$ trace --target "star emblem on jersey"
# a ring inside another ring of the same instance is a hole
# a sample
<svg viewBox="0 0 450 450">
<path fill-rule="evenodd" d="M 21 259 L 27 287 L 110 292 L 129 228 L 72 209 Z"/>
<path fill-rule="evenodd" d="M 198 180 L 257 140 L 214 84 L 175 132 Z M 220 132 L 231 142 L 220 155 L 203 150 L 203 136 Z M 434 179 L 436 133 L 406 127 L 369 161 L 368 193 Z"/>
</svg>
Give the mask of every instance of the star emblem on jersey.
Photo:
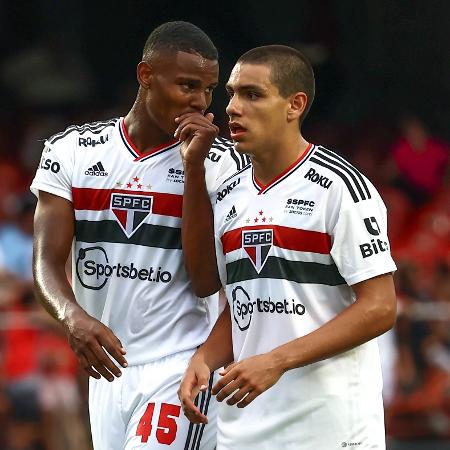
<svg viewBox="0 0 450 450">
<path fill-rule="evenodd" d="M 122 229 L 129 239 L 134 234 L 144 222 L 147 217 L 152 213 L 153 197 L 143 192 L 142 194 L 131 192 L 122 192 L 113 192 L 111 195 L 110 207 Z M 135 176 L 128 183 L 117 182 L 115 186 L 120 187 L 124 186 L 125 190 L 140 190 L 144 187 L 143 183 L 139 177 Z M 151 187 L 149 184 L 147 187 Z"/>
<path fill-rule="evenodd" d="M 253 218 L 248 217 L 246 220 L 246 223 L 249 224 L 251 223 L 256 224 L 269 222 L 273 222 L 273 217 L 269 217 L 269 219 L 264 213 L 264 211 L 260 210 L 257 215 Z M 225 223 L 227 220 L 226 218 Z"/>
<path fill-rule="evenodd" d="M 270 250 L 273 244 L 273 229 L 261 229 L 259 230 L 246 230 L 242 232 L 242 246 L 246 252 L 258 274 L 261 272 L 268 258 Z"/>
</svg>

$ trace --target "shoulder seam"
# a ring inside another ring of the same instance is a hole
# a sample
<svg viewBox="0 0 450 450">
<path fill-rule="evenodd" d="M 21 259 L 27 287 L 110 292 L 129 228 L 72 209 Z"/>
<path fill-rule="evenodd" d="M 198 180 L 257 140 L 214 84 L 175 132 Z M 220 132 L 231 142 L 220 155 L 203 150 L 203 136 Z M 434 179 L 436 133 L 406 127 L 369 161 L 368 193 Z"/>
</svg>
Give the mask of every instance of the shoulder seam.
<svg viewBox="0 0 450 450">
<path fill-rule="evenodd" d="M 341 178 L 347 187 L 351 196 L 355 203 L 369 199 L 371 199 L 372 196 L 363 175 L 351 164 L 339 155 L 323 147 L 318 147 L 310 159 L 313 162 L 332 171 Z"/>
<path fill-rule="evenodd" d="M 242 173 L 247 170 L 247 169 L 251 167 L 251 164 L 249 163 L 244 167 L 233 174 L 224 180 L 221 184 L 222 185 L 226 183 L 234 177 Z"/>
<path fill-rule="evenodd" d="M 75 131 L 81 135 L 88 131 L 94 134 L 98 134 L 102 132 L 106 128 L 115 125 L 119 119 L 115 118 L 107 121 L 102 121 L 89 123 L 82 125 L 72 125 L 67 128 L 62 132 L 56 134 L 47 139 L 47 143 L 53 144 L 71 133 Z"/>
</svg>

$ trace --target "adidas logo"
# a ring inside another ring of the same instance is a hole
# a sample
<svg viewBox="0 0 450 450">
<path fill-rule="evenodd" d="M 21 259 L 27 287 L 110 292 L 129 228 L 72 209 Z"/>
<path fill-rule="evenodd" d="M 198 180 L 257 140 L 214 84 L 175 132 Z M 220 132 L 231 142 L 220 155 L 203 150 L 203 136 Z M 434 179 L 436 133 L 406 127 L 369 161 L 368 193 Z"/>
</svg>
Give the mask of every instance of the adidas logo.
<svg viewBox="0 0 450 450">
<path fill-rule="evenodd" d="M 235 206 L 233 204 L 233 206 L 229 212 L 225 219 L 225 222 L 227 222 L 236 217 L 237 217 L 237 214 Z"/>
<path fill-rule="evenodd" d="M 108 174 L 105 170 L 100 160 L 99 162 L 95 164 L 91 167 L 89 168 L 85 171 L 85 175 L 92 176 L 100 176 L 105 177 L 103 176 L 108 176 Z"/>
</svg>

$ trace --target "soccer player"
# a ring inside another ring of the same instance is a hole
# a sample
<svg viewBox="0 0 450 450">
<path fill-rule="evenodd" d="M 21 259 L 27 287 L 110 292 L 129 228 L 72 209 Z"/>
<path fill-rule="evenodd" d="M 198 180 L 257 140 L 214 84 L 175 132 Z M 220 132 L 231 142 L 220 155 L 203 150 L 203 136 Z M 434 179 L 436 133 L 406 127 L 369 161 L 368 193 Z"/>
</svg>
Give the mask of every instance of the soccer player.
<svg viewBox="0 0 450 450">
<path fill-rule="evenodd" d="M 307 142 L 301 132 L 301 125 L 312 104 L 315 88 L 312 67 L 300 52 L 287 46 L 265 46 L 248 51 L 235 64 L 226 87 L 229 95 L 228 113 L 231 136 L 239 153 L 250 155 L 252 163 L 228 179 L 218 190 L 214 210 L 214 226 L 218 271 L 210 280 L 201 277 L 200 267 L 214 264 L 209 260 L 212 250 L 199 252 L 196 246 L 212 245 L 211 212 L 202 200 L 202 215 L 197 213 L 195 228 L 192 217 L 198 209 L 198 192 L 205 186 L 200 177 L 203 154 L 187 147 L 184 152 L 186 176 L 183 223 L 183 236 L 189 235 L 191 243 L 184 249 L 187 265 L 198 292 L 213 292 L 222 282 L 229 302 L 205 343 L 195 353 L 180 386 L 179 395 L 185 414 L 194 423 L 207 423 L 207 416 L 192 402 L 197 392 L 206 390 L 212 371 L 226 365 L 212 391 L 220 402 L 218 425 L 218 450 L 271 450 L 276 449 L 327 450 L 344 448 L 385 449 L 381 372 L 376 337 L 393 326 L 396 314 L 396 300 L 392 276 L 396 268 L 390 254 L 386 228 L 386 209 L 379 195 L 369 180 L 341 156 L 321 146 Z M 177 133 L 184 140 L 182 122 Z"/>
<path fill-rule="evenodd" d="M 196 130 L 189 140 L 189 146 L 208 153 L 205 163 L 207 189 L 212 192 L 227 177 L 241 168 L 242 157 L 230 150 L 231 144 L 217 136 L 218 128 L 212 123 L 213 115 L 206 112 L 218 81 L 218 61 L 217 50 L 207 35 L 194 25 L 184 22 L 169 22 L 160 26 L 151 33 L 144 47 L 142 60 L 137 67 L 138 91 L 135 103 L 125 117 L 70 127 L 46 140 L 39 168 L 30 189 L 39 197 L 35 218 L 34 269 L 36 292 L 43 305 L 64 327 L 70 344 L 82 366 L 90 376 L 89 397 L 92 436 L 95 449 L 119 450 L 140 448 L 211 449 L 215 447 L 215 426 L 194 426 L 181 414 L 177 391 L 182 375 L 193 352 L 206 338 L 215 319 L 216 306 L 194 294 L 183 263 L 181 248 L 181 222 L 184 175 L 179 141 L 174 138 L 178 116 L 196 124 Z M 202 411 L 214 414 L 208 393 L 202 393 L 197 400 Z M 73 291 L 63 268 L 72 248 Z"/>
</svg>

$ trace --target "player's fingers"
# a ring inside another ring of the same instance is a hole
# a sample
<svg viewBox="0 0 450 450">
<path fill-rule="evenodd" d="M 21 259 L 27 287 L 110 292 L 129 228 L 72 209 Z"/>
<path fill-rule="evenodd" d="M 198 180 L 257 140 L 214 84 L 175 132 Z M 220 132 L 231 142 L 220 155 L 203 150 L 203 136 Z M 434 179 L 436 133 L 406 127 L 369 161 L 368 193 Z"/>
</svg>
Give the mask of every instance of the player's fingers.
<svg viewBox="0 0 450 450">
<path fill-rule="evenodd" d="M 188 125 L 194 124 L 200 127 L 213 130 L 218 130 L 218 127 L 210 120 L 206 117 L 200 115 L 196 115 L 194 116 L 190 116 L 185 118 L 181 120 L 177 123 L 178 127 L 177 126 L 177 131 L 181 130 Z"/>
<path fill-rule="evenodd" d="M 196 118 L 204 118 L 205 116 L 199 112 L 197 111 L 193 112 L 188 112 L 181 115 L 176 118 L 175 117 L 175 122 L 178 124 L 187 119 L 188 120 L 193 120 Z"/>
<path fill-rule="evenodd" d="M 207 120 L 211 122 L 212 124 L 214 119 L 214 114 L 212 113 L 207 113 L 205 116 Z"/>
<path fill-rule="evenodd" d="M 92 367 L 98 372 L 106 379 L 111 382 L 114 380 L 113 371 L 108 369 L 105 363 L 107 358 L 110 363 L 110 365 L 114 365 L 111 360 L 107 357 L 105 352 L 102 350 L 98 344 L 98 349 L 92 350 L 89 349 L 85 351 L 86 358 Z M 114 367 L 121 372 L 115 365 Z M 102 352 L 104 355 L 106 356 L 102 356 Z M 120 376 L 119 374 L 115 376 Z"/>
<path fill-rule="evenodd" d="M 243 398 L 251 392 L 251 388 L 249 387 L 243 387 L 239 389 L 225 402 L 229 405 L 233 405 L 243 400 Z"/>
<path fill-rule="evenodd" d="M 215 384 L 212 389 L 212 393 L 213 395 L 217 395 L 224 387 L 236 378 L 237 378 L 237 373 L 231 372 L 232 369 L 225 369 L 218 373 L 223 376 L 221 378 Z"/>
<path fill-rule="evenodd" d="M 184 409 L 183 407 L 183 412 L 186 417 L 187 417 L 189 421 L 195 424 L 199 424 L 202 423 L 207 424 L 208 422 L 208 417 L 203 414 L 200 411 L 196 406 L 194 409 L 188 408 Z"/>
<path fill-rule="evenodd" d="M 232 362 L 221 370 L 219 371 L 219 375 L 224 376 L 232 370 L 237 364 L 237 362 Z"/>
<path fill-rule="evenodd" d="M 198 392 L 198 388 L 193 391 L 187 387 L 182 387 L 179 391 L 179 397 L 182 408 L 185 415 L 191 422 L 196 423 L 207 423 L 207 418 L 203 415 L 199 409 L 195 404 L 193 400 L 196 396 Z"/>
<path fill-rule="evenodd" d="M 200 132 L 205 135 L 207 134 L 212 136 L 218 134 L 218 128 L 214 125 L 207 121 L 202 123 L 194 122 L 188 122 L 180 124 L 177 129 L 175 133 L 175 137 L 180 140 L 184 141 L 189 138 L 192 134 L 196 132 Z"/>
<path fill-rule="evenodd" d="M 99 341 L 103 348 L 105 348 L 109 355 L 110 355 L 123 367 L 127 367 L 128 365 L 126 358 L 124 356 L 125 349 L 122 346 L 119 340 L 117 338 L 117 342 L 111 341 L 109 338 L 103 341 L 105 342 Z"/>
<path fill-rule="evenodd" d="M 217 393 L 216 397 L 217 401 L 221 402 L 222 401 L 226 398 L 233 394 L 237 389 L 241 388 L 241 387 L 238 380 L 233 380 L 225 386 Z"/>
<path fill-rule="evenodd" d="M 120 377 L 122 373 L 119 367 L 116 366 L 111 358 L 108 354 L 103 348 L 102 346 L 94 344 L 91 348 L 92 351 L 100 364 L 107 368 L 107 370 L 117 377 Z"/>
<path fill-rule="evenodd" d="M 92 367 L 84 355 L 78 355 L 80 366 L 88 375 L 96 379 L 100 379 L 101 375 L 92 368 Z"/>
<path fill-rule="evenodd" d="M 177 138 L 181 141 L 183 142 L 189 139 L 199 128 L 199 126 L 195 124 L 189 123 L 182 127 L 179 127 L 177 131 L 178 131 L 178 135 Z"/>
<path fill-rule="evenodd" d="M 245 407 L 253 401 L 261 392 L 256 390 L 254 390 L 250 392 L 236 405 L 239 408 L 243 408 Z"/>
</svg>

